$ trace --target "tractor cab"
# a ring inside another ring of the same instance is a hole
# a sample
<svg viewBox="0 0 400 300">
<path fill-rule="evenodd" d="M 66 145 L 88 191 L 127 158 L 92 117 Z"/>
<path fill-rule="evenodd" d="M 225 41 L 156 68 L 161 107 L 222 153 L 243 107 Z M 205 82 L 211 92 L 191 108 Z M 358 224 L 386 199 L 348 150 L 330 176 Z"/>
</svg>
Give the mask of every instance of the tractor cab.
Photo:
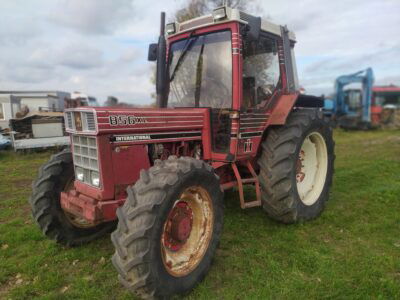
<svg viewBox="0 0 400 300">
<path fill-rule="evenodd" d="M 361 117 L 362 113 L 362 90 L 361 88 L 357 89 L 355 88 L 351 88 L 353 89 L 345 89 L 344 92 L 344 101 L 346 110 L 346 114 L 350 115 L 355 116 Z"/>
<path fill-rule="evenodd" d="M 157 60 L 157 81 L 158 103 L 159 107 L 178 108 L 206 108 L 210 111 L 212 159 L 216 160 L 231 161 L 238 157 L 255 154 L 263 133 L 263 128 L 270 124 L 282 124 L 298 95 L 298 82 L 294 52 L 295 35 L 286 28 L 228 7 L 221 7 L 214 10 L 212 15 L 204 16 L 180 23 L 175 22 L 165 25 L 167 41 L 163 41 L 164 31 L 160 37 L 159 43 L 150 45 L 149 50 L 149 60 Z M 282 97 L 286 97 L 287 106 L 276 106 Z"/>
</svg>

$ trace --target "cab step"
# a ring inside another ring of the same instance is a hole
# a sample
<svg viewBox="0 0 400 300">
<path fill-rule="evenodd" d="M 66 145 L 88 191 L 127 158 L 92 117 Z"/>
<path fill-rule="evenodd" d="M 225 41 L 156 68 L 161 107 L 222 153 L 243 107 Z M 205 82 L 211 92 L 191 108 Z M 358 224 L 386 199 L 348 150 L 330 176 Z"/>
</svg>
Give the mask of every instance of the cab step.
<svg viewBox="0 0 400 300">
<path fill-rule="evenodd" d="M 224 188 L 230 188 L 237 185 L 240 199 L 240 205 L 242 209 L 254 207 L 261 206 L 261 192 L 258 177 L 250 161 L 246 161 L 246 166 L 250 173 L 252 177 L 246 178 L 242 178 L 235 162 L 231 163 L 231 166 L 235 175 L 236 181 L 231 182 L 223 185 Z M 245 201 L 244 197 L 244 193 L 243 186 L 247 184 L 254 184 L 256 191 L 256 200 Z"/>
</svg>

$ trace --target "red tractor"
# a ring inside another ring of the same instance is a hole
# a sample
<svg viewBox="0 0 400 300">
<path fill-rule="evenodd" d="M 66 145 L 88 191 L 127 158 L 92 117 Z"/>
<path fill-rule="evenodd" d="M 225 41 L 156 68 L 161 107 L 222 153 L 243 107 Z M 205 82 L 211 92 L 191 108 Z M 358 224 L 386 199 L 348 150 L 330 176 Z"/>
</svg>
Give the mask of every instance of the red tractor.
<svg viewBox="0 0 400 300">
<path fill-rule="evenodd" d="M 158 108 L 131 108 L 83 107 L 66 110 L 65 117 L 67 130 L 71 135 L 71 149 L 53 156 L 39 171 L 30 200 L 34 217 L 45 235 L 59 243 L 74 246 L 88 242 L 115 229 L 117 218 L 119 224 L 111 236 L 116 249 L 112 259 L 123 285 L 143 297 L 166 297 L 192 289 L 208 272 L 221 235 L 223 223 L 223 198 L 225 190 L 237 187 L 242 209 L 261 205 L 270 217 L 285 224 L 313 219 L 321 213 L 327 201 L 333 173 L 334 147 L 331 130 L 324 120 L 322 112 L 323 99 L 299 94 L 294 51 L 295 35 L 286 28 L 228 7 L 220 7 L 211 14 L 181 23 L 164 24 L 165 16 L 161 18 L 161 33 L 158 43 L 149 46 L 149 60 L 157 60 L 157 96 Z M 243 185 L 254 185 L 256 199 L 244 199 Z"/>
</svg>

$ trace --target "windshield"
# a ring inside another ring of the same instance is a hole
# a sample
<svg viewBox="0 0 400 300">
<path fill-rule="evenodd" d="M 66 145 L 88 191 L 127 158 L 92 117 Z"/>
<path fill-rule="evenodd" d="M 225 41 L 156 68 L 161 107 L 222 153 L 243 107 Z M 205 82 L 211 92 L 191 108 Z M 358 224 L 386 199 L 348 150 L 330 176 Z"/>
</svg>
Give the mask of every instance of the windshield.
<svg viewBox="0 0 400 300">
<path fill-rule="evenodd" d="M 223 31 L 199 36 L 195 36 L 173 43 L 170 49 L 170 59 L 169 72 L 170 78 L 169 107 L 201 107 L 224 108 L 231 108 L 232 96 L 232 66 L 231 43 L 231 35 L 230 31 Z"/>
</svg>

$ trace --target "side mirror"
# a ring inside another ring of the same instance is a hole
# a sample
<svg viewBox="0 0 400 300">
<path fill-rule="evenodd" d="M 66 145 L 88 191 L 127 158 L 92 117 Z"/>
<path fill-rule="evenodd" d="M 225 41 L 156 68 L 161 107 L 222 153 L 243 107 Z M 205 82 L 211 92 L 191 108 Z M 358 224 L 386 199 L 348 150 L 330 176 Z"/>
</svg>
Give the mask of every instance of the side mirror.
<svg viewBox="0 0 400 300">
<path fill-rule="evenodd" d="M 149 45 L 148 54 L 148 61 L 156 61 L 157 59 L 158 48 L 158 44 L 157 43 L 153 43 Z"/>
<path fill-rule="evenodd" d="M 260 35 L 261 27 L 261 17 L 252 17 L 248 19 L 248 30 L 246 34 L 246 40 L 249 41 L 258 41 Z"/>
</svg>

